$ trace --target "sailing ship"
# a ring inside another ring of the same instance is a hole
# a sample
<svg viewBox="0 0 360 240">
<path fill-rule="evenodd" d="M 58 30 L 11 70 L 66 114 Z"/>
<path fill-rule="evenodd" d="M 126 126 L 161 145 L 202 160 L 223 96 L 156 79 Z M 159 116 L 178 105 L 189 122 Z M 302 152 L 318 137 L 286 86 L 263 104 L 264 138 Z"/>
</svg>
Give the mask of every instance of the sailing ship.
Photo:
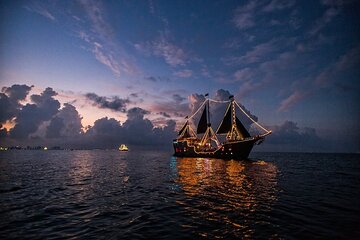
<svg viewBox="0 0 360 240">
<path fill-rule="evenodd" d="M 230 96 L 228 101 L 219 101 L 208 98 L 208 94 L 205 95 L 205 100 L 191 117 L 186 117 L 186 122 L 178 133 L 178 137 L 173 142 L 174 152 L 175 150 L 174 156 L 181 157 L 202 157 L 226 159 L 247 159 L 254 145 L 258 145 L 263 142 L 266 136 L 272 133 L 271 131 L 266 129 L 258 123 L 250 116 L 246 112 L 235 100 L 234 96 Z M 212 129 L 210 119 L 210 101 L 215 102 L 228 103 L 227 107 L 221 122 L 216 131 L 216 132 Z M 236 115 L 236 110 L 237 108 L 257 126 L 265 133 L 253 136 L 252 137 L 243 124 Z M 203 107 L 203 111 L 197 126 L 196 133 L 191 126 L 190 121 Z M 221 135 L 226 136 L 224 141 L 220 142 L 219 139 Z"/>
</svg>

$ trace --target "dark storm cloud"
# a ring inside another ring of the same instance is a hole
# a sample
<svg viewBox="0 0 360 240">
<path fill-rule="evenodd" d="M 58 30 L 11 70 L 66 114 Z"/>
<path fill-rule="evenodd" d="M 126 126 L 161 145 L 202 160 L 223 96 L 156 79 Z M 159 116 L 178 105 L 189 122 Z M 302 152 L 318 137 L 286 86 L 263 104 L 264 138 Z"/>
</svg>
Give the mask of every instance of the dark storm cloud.
<svg viewBox="0 0 360 240">
<path fill-rule="evenodd" d="M 7 133 L 6 129 L 1 124 L 0 133 L 1 144 L 28 145 L 49 145 L 49 144 L 72 148 L 114 148 L 118 147 L 120 143 L 126 143 L 131 145 L 172 146 L 167 144 L 175 137 L 175 122 L 171 120 L 167 121 L 165 126 L 160 128 L 154 127 L 153 123 L 144 116 L 151 113 L 144 109 L 137 107 L 132 108 L 126 111 L 126 104 L 131 101 L 115 97 L 110 100 L 106 98 L 90 93 L 86 95 L 88 99 L 93 101 L 97 106 L 127 113 L 127 120 L 122 124 L 115 119 L 106 117 L 96 120 L 93 126 L 89 126 L 87 132 L 82 131 L 83 127 L 81 123 L 82 118 L 74 106 L 66 102 L 61 109 L 59 101 L 53 98 L 58 94 L 51 88 L 47 88 L 40 94 L 34 94 L 30 96 L 31 102 L 23 106 L 19 101 L 24 100 L 32 88 L 25 85 L 14 85 L 14 86 L 2 89 L 0 105 L 3 110 L 8 110 L 10 106 L 13 113 L 10 114 L 6 111 L 7 115 L 2 111 L 4 121 L 14 118 L 15 126 Z"/>
<path fill-rule="evenodd" d="M 153 133 L 152 131 L 154 127 L 152 123 L 149 119 L 144 118 L 144 110 L 140 108 L 133 108 L 128 111 L 127 120 L 124 122 L 123 127 L 126 132 L 126 135 L 129 142 L 133 144 L 137 143 L 140 144 L 148 144 L 155 140 L 153 139 L 152 138 Z"/>
<path fill-rule="evenodd" d="M 9 98 L 6 94 L 2 93 L 0 93 L 0 123 L 4 123 L 8 120 L 9 120 L 13 117 L 14 117 L 17 111 L 17 109 L 18 108 L 14 107 Z"/>
<path fill-rule="evenodd" d="M 78 112 L 74 106 L 68 103 L 65 103 L 63 108 L 57 113 L 55 117 L 52 118 L 46 130 L 46 137 L 52 138 L 67 137 L 77 137 L 82 133 L 83 133 L 81 121 L 82 118 L 80 116 Z"/>
<path fill-rule="evenodd" d="M 46 130 L 46 137 L 49 138 L 57 138 L 61 137 L 61 131 L 64 126 L 64 120 L 61 118 L 56 116 L 56 117 L 53 118 L 50 123 Z"/>
<path fill-rule="evenodd" d="M 315 152 L 324 151 L 328 150 L 330 144 L 329 140 L 323 139 L 318 136 L 314 128 L 302 128 L 298 127 L 297 123 L 290 121 L 286 121 L 282 124 L 277 126 L 272 127 L 273 133 L 267 137 L 262 150 L 272 149 L 272 151 L 286 151 Z"/>
<path fill-rule="evenodd" d="M 116 96 L 112 97 L 109 101 L 109 98 L 102 96 L 98 96 L 97 94 L 93 93 L 88 93 L 84 95 L 88 100 L 92 101 L 94 106 L 105 109 L 109 109 L 113 111 L 125 112 L 127 104 L 131 102 L 130 101 L 129 99 L 122 99 Z"/>
<path fill-rule="evenodd" d="M 3 87 L 2 90 L 12 101 L 17 102 L 25 99 L 29 92 L 33 86 L 21 85 L 15 84 L 10 87 Z"/>
<path fill-rule="evenodd" d="M 105 117 L 100 119 L 99 119 L 94 122 L 94 126 L 90 127 L 84 135 L 81 145 L 86 148 L 114 148 L 118 147 L 119 143 L 123 142 L 123 131 L 119 121 L 118 121 L 113 118 L 109 118 Z"/>
<path fill-rule="evenodd" d="M 21 106 L 22 105 L 18 102 L 24 100 L 33 86 L 21 85 L 15 84 L 10 87 L 4 87 L 2 88 L 2 92 L 0 94 L 0 123 L 3 123 L 15 117 L 18 112 Z"/>
<path fill-rule="evenodd" d="M 163 147 L 170 146 L 169 143 L 175 136 L 175 122 L 171 120 L 167 121 L 167 125 L 163 128 L 156 128 L 150 120 L 143 117 L 150 112 L 138 107 L 127 110 L 127 119 L 122 126 L 120 122 L 112 118 L 108 118 L 106 117 L 95 121 L 94 126 L 89 128 L 89 129 L 84 135 L 84 141 L 87 146 L 105 148 L 114 148 L 118 147 L 120 143 L 124 143 L 132 145 L 148 146 L 149 145 Z"/>
<path fill-rule="evenodd" d="M 133 108 L 128 111 L 128 119 L 124 122 L 123 126 L 124 132 L 127 138 L 126 139 L 132 144 L 155 145 L 162 145 L 169 146 L 169 142 L 176 136 L 174 130 L 175 132 L 175 122 L 171 120 L 167 121 L 167 125 L 163 128 L 154 128 L 153 123 L 148 119 L 143 116 L 149 112 L 140 108 Z"/>
<path fill-rule="evenodd" d="M 34 104 L 29 103 L 22 107 L 21 111 L 17 114 L 16 119 L 16 125 L 10 131 L 10 136 L 14 138 L 26 138 L 32 133 L 36 132 L 40 125 L 45 121 L 49 120 L 57 113 L 60 106 L 59 100 L 52 98 L 58 94 L 51 88 L 46 88 L 40 95 L 34 94 L 30 98 Z"/>
<path fill-rule="evenodd" d="M 128 120 L 130 120 L 143 119 L 145 114 L 150 114 L 150 112 L 141 108 L 137 107 L 136 107 L 129 109 L 127 112 L 127 116 Z"/>
<path fill-rule="evenodd" d="M 74 106 L 68 103 L 65 103 L 63 108 L 61 109 L 57 115 L 59 117 L 63 119 L 64 119 L 65 126 L 62 130 L 62 135 L 64 136 L 71 137 L 76 136 L 82 133 L 83 132 L 82 127 L 83 127 L 81 123 L 82 118 Z"/>
</svg>

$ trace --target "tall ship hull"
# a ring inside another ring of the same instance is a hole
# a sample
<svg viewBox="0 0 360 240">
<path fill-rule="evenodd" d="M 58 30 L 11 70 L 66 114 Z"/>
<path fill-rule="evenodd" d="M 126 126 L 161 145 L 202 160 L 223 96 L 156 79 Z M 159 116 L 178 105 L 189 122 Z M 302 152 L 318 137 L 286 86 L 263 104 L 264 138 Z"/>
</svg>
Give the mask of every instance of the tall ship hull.
<svg viewBox="0 0 360 240">
<path fill-rule="evenodd" d="M 196 148 L 196 146 L 188 144 L 188 141 L 182 141 L 174 140 L 173 144 L 175 153 L 174 152 L 174 156 L 181 157 L 196 157 L 209 158 L 232 159 L 247 159 L 254 145 L 256 145 L 259 139 L 252 139 L 241 141 L 229 142 L 222 144 L 222 146 L 212 151 L 202 151 Z"/>
<path fill-rule="evenodd" d="M 247 159 L 254 146 L 262 143 L 267 135 L 271 134 L 271 131 L 267 130 L 255 121 L 242 109 L 240 105 L 236 103 L 232 96 L 230 96 L 230 101 L 222 101 L 229 104 L 228 105 L 221 123 L 216 132 L 211 128 L 209 108 L 210 107 L 209 102 L 214 100 L 207 98 L 197 111 L 190 117 L 188 117 L 186 122 L 180 131 L 178 138 L 173 141 L 174 152 L 174 156 L 181 157 L 199 157 L 208 158 L 231 159 Z M 253 136 L 252 137 L 236 115 L 236 107 L 239 107 L 242 112 L 254 123 L 266 133 Z M 202 115 L 198 124 L 196 132 L 193 130 L 189 121 L 202 107 L 204 107 Z M 224 142 L 219 141 L 219 135 L 226 135 Z"/>
</svg>

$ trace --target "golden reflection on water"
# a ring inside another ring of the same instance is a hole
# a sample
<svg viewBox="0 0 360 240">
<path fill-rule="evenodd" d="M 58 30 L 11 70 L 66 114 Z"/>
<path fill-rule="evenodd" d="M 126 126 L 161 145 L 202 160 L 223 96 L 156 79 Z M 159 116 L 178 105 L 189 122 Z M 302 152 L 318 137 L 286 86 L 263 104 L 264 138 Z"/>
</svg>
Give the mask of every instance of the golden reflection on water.
<svg viewBox="0 0 360 240">
<path fill-rule="evenodd" d="M 97 163 L 99 156 L 97 152 L 87 151 L 74 151 L 73 153 L 71 165 L 70 170 L 68 173 L 68 177 L 69 181 L 67 185 L 73 189 L 76 193 L 75 197 L 79 202 L 86 201 L 87 197 L 93 193 L 93 184 L 98 184 L 107 186 L 111 185 L 106 182 L 111 180 L 114 178 L 118 178 L 120 174 L 123 183 L 129 182 L 129 176 L 126 175 L 127 165 L 126 156 L 120 155 L 119 157 L 116 152 L 108 152 L 109 155 L 114 154 L 115 157 L 110 157 L 107 159 L 102 159 L 102 161 L 109 161 L 109 163 L 114 170 L 115 171 L 107 171 L 106 167 L 100 167 Z"/>
<path fill-rule="evenodd" d="M 257 219 L 257 215 L 262 215 L 267 212 L 271 211 L 271 206 L 277 198 L 277 167 L 272 163 L 261 161 L 237 161 L 233 160 L 227 161 L 218 159 L 198 158 L 176 158 L 178 177 L 177 181 L 181 186 L 188 199 L 183 201 L 178 200 L 178 204 L 183 205 L 193 218 L 203 220 L 210 221 L 210 224 L 222 224 L 218 226 L 223 228 L 218 235 L 216 230 L 209 236 L 207 232 L 199 232 L 201 236 L 216 237 L 223 236 L 229 234 L 236 237 L 247 238 L 252 238 L 258 220 L 263 224 L 268 224 L 262 219 Z"/>
<path fill-rule="evenodd" d="M 91 181 L 93 172 L 93 163 L 94 159 L 93 159 L 92 155 L 87 152 L 79 151 L 73 152 L 73 158 L 71 164 L 72 165 L 68 174 L 70 182 L 66 185 L 72 189 L 76 193 L 74 197 L 75 197 L 76 201 L 81 202 L 85 200 L 90 190 L 90 186 L 89 181 Z"/>
</svg>

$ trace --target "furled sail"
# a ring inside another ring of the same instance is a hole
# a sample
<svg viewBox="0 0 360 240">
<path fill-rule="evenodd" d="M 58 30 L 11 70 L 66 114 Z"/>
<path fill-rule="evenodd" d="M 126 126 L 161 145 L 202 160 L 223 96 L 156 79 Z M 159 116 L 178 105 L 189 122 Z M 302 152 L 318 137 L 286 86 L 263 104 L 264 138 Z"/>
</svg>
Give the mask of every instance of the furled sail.
<svg viewBox="0 0 360 240">
<path fill-rule="evenodd" d="M 197 134 L 205 133 L 207 128 L 207 106 L 205 105 L 204 109 L 199 122 L 197 128 Z"/>
<path fill-rule="evenodd" d="M 249 133 L 241 122 L 238 118 L 237 116 L 236 118 L 236 124 L 237 128 L 239 131 L 243 138 L 247 138 L 251 136 L 250 135 Z"/>
<path fill-rule="evenodd" d="M 222 121 L 216 133 L 219 134 L 227 134 L 231 129 L 232 125 L 231 116 L 231 112 L 230 108 L 231 104 L 229 104 L 229 105 Z"/>
</svg>

